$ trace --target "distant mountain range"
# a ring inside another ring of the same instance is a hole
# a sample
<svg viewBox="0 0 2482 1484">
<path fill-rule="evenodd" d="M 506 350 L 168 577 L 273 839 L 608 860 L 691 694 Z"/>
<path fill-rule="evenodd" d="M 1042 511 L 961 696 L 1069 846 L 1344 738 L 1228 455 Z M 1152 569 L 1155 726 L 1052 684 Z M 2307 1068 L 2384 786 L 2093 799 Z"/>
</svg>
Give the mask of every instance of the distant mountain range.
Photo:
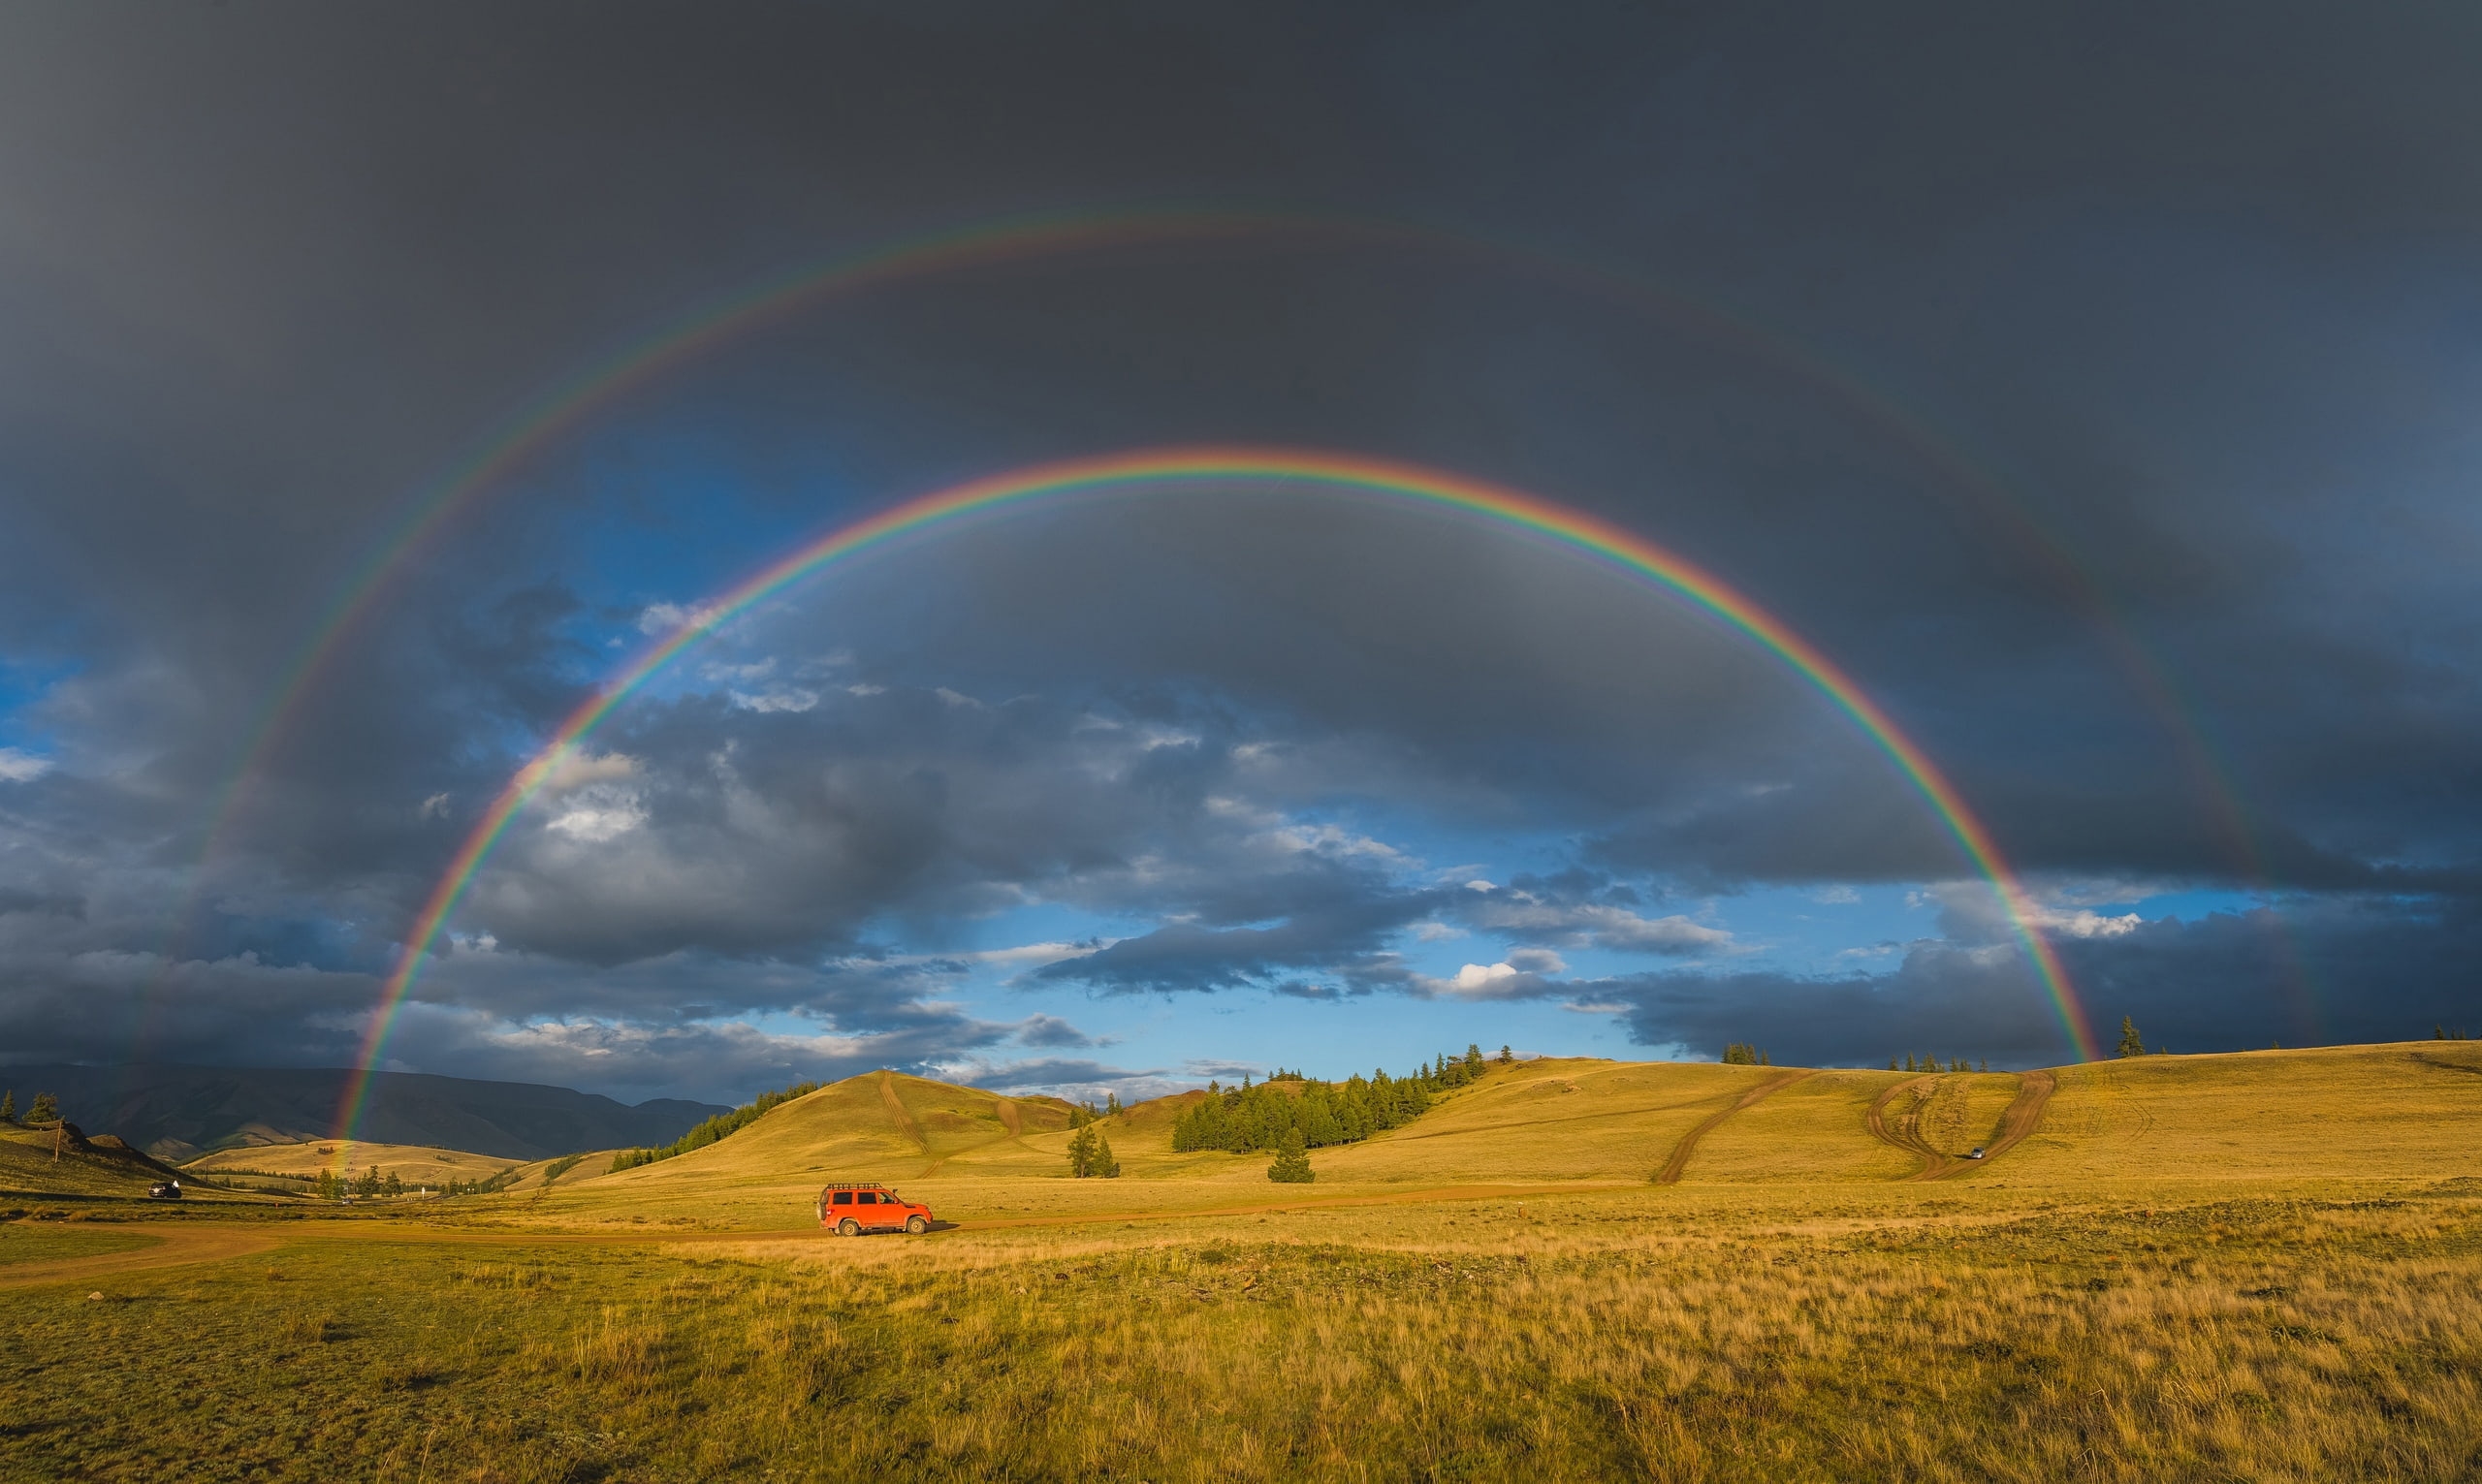
<svg viewBox="0 0 2482 1484">
<path fill-rule="evenodd" d="M 90 1134 L 111 1133 L 159 1159 L 177 1162 L 213 1150 L 330 1138 L 349 1072 L 339 1069 L 250 1069 L 170 1065 L 106 1067 L 0 1065 L 0 1089 L 14 1089 L 21 1116 L 39 1091 L 56 1094 L 64 1117 Z M 357 1136 L 371 1142 L 430 1146 L 529 1161 L 591 1150 L 666 1144 L 726 1107 L 678 1099 L 656 1099 L 630 1106 L 601 1095 L 550 1086 L 466 1080 L 433 1074 L 374 1073 Z"/>
</svg>

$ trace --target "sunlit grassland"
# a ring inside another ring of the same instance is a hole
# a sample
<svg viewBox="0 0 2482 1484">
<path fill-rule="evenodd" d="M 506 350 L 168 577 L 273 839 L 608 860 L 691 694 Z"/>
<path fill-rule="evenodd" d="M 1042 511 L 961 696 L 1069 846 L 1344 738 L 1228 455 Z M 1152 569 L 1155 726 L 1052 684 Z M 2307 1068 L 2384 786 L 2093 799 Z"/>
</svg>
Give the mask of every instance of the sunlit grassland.
<svg viewBox="0 0 2482 1484">
<path fill-rule="evenodd" d="M 511 1169 L 543 1163 L 430 1147 L 329 1141 L 264 1146 L 221 1151 L 191 1161 L 184 1169 L 210 1176 L 226 1176 L 236 1171 L 312 1179 L 323 1170 L 355 1174 L 376 1167 L 383 1176 L 394 1173 L 407 1185 L 442 1186 L 450 1181 L 480 1182 Z"/>
<path fill-rule="evenodd" d="M 2064 1068 L 2040 1130 L 1989 1175 L 2032 1182 L 2108 1180 L 2157 1172 L 2191 1173 L 2201 1178 L 2252 1179 L 2270 1175 L 2344 1177 L 2402 1170 L 2482 1172 L 2482 1042 L 2412 1042 L 2382 1045 L 2198 1057 L 2150 1057 Z"/>
<path fill-rule="evenodd" d="M 2063 1070 L 2037 1133 L 1994 1160 L 1914 1183 L 1928 1156 L 1874 1138 L 1865 1115 L 1884 1094 L 1938 1151 L 1989 1143 L 2020 1077 L 1565 1061 L 1500 1066 L 1414 1123 L 1358 1145 L 1314 1151 L 1315 1185 L 1269 1185 L 1265 1154 L 1172 1153 L 1166 1105 L 1105 1121 L 1127 1178 L 1066 1179 L 1066 1107 L 875 1073 L 791 1102 L 716 1146 L 616 1175 L 583 1164 L 547 1190 L 357 1207 L 350 1222 L 284 1202 L 272 1255 L 9 1290 L 10 1241 L 86 1242 L 61 1228 L 0 1228 L 0 1476 L 397 1479 L 1039 1478 L 2297 1479 L 2482 1478 L 2482 1049 L 2452 1042 L 2222 1057 L 2163 1057 Z M 886 1180 L 964 1227 L 918 1238 L 823 1239 L 809 1205 L 825 1178 Z M 1675 1185 L 1650 1183 L 1688 1131 L 1704 1128 Z M 129 1204 L 120 1215 L 189 1222 L 232 1214 Z"/>
<path fill-rule="evenodd" d="M 517 1480 L 903 1476 L 971 1478 L 1556 1478 L 2443 1479 L 2482 1466 L 2482 1182 L 2147 1187 L 2143 1204 L 2035 1197 L 1976 1185 L 1642 1188 L 1512 1201 L 1469 1201 L 874 1239 L 568 1247 L 305 1231 L 270 1258 L 118 1279 L 100 1304 L 76 1287 L 0 1295 L 13 1342 L 0 1359 L 0 1471 L 16 1477 L 291 1476 Z"/>
<path fill-rule="evenodd" d="M 0 1127 L 0 1207 L 15 1203 L 12 1198 L 22 1193 L 111 1197 L 143 1196 L 146 1186 L 163 1177 L 147 1164 L 101 1151 L 80 1152 L 73 1148 L 56 1152 L 51 1132 L 18 1127 Z"/>
</svg>

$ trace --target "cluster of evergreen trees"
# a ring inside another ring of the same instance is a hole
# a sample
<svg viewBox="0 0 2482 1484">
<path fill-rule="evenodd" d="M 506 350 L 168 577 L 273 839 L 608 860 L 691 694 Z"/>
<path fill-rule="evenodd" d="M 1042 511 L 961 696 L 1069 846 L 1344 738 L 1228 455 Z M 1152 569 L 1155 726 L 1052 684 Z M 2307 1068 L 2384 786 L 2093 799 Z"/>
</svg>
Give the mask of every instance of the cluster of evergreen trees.
<svg viewBox="0 0 2482 1484">
<path fill-rule="evenodd" d="M 1173 1128 L 1174 1152 L 1217 1150 L 1239 1153 L 1283 1149 L 1296 1135 L 1304 1149 L 1353 1143 L 1419 1118 L 1436 1094 L 1468 1085 L 1489 1064 L 1477 1044 L 1458 1059 L 1441 1056 L 1402 1078 L 1378 1070 L 1368 1079 L 1355 1075 L 1341 1083 L 1317 1080 L 1280 1068 L 1267 1082 L 1253 1087 L 1247 1077 L 1237 1089 L 1210 1083 L 1208 1097 L 1178 1116 Z M 1513 1061 L 1513 1055 L 1503 1047 L 1501 1061 Z"/>
<path fill-rule="evenodd" d="M 1772 1065 L 1771 1061 L 1765 1051 L 1743 1043 L 1728 1043 L 1722 1058 L 1723 1064 L 1749 1065 Z"/>
<path fill-rule="evenodd" d="M 493 1193 L 504 1187 L 513 1178 L 516 1172 L 515 1167 L 510 1167 L 483 1180 L 469 1182 L 451 1179 L 443 1188 L 445 1194 L 451 1196 Z"/>
<path fill-rule="evenodd" d="M 1119 1178 L 1122 1169 L 1109 1146 L 1108 1139 L 1098 1126 L 1098 1113 L 1090 1107 L 1080 1106 L 1072 1110 L 1071 1125 L 1072 1131 L 1067 1153 L 1072 1178 Z M 1116 1115 L 1120 1110 L 1115 1093 L 1101 1116 Z"/>
<path fill-rule="evenodd" d="M 1892 1058 L 1888 1068 L 1892 1071 L 1952 1072 L 1956 1073 L 1970 1072 L 1977 1068 L 1964 1058 L 1954 1058 L 1943 1064 L 1937 1057 L 1925 1057 L 1918 1059 L 1909 1054 L 1900 1059 Z M 1980 1062 L 1980 1070 L 1985 1073 L 1989 1070 L 1987 1058 Z"/>
<path fill-rule="evenodd" d="M 48 1127 L 61 1120 L 55 1096 L 48 1092 L 37 1092 L 23 1120 L 24 1127 Z M 0 1124 L 16 1125 L 19 1121 L 13 1089 L 0 1090 Z"/>
<path fill-rule="evenodd" d="M 609 1170 L 617 1172 L 677 1156 L 717 1142 L 745 1127 L 775 1108 L 818 1089 L 823 1084 L 807 1081 L 780 1090 L 765 1092 L 752 1102 L 725 1114 L 714 1116 L 700 1122 L 673 1143 L 662 1148 L 626 1150 L 617 1152 Z"/>
<path fill-rule="evenodd" d="M 2142 1057 L 2148 1054 L 2132 1017 L 2124 1016 L 2116 1054 L 2118 1058 Z M 2168 1055 L 2168 1047 L 2157 1047 L 2153 1055 Z"/>
<path fill-rule="evenodd" d="M 337 1175 L 333 1171 L 322 1169 L 315 1178 L 313 1189 L 318 1199 L 334 1201 L 348 1195 L 367 1197 L 403 1195 L 405 1188 L 397 1173 L 391 1171 L 383 1177 L 374 1164 L 359 1177 Z M 452 1188 L 450 1193 L 460 1193 Z"/>
</svg>

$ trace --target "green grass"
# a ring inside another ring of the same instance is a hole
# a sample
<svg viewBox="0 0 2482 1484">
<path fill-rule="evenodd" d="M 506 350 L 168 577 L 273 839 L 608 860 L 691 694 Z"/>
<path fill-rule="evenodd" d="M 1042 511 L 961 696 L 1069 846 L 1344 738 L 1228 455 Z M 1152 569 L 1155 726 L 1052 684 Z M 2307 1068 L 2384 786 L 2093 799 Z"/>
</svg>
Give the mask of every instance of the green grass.
<svg viewBox="0 0 2482 1484">
<path fill-rule="evenodd" d="M 15 1221 L 0 1225 L 0 1269 L 14 1264 L 96 1255 L 148 1246 L 151 1239 L 140 1232 L 96 1228 L 82 1224 L 37 1223 Z"/>
</svg>

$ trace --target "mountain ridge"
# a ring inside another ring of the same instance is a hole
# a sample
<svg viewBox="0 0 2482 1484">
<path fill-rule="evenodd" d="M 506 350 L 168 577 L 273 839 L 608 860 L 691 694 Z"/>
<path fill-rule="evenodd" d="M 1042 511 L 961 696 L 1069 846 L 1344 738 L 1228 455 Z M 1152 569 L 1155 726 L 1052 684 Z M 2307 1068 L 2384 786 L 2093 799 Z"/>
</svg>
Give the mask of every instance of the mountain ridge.
<svg viewBox="0 0 2482 1484">
<path fill-rule="evenodd" d="M 351 1071 L 338 1068 L 243 1068 L 165 1064 L 108 1066 L 58 1064 L 0 1066 L 0 1088 L 15 1089 L 22 1110 L 38 1091 L 53 1092 L 70 1121 L 117 1135 L 154 1158 L 176 1162 L 220 1150 L 329 1138 Z M 550 1085 L 487 1081 L 426 1073 L 374 1072 L 356 1135 L 370 1142 L 449 1148 L 517 1160 L 533 1160 L 591 1150 L 667 1144 L 706 1118 L 731 1111 L 725 1106 L 665 1097 L 628 1106 L 606 1096 Z"/>
</svg>

